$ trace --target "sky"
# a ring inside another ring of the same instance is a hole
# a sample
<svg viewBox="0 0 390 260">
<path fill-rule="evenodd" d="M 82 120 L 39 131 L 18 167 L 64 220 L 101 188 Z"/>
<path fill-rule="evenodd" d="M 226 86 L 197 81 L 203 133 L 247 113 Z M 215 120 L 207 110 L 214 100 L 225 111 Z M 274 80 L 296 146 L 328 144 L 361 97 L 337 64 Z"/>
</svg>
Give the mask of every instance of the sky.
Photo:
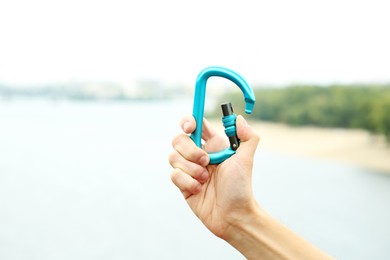
<svg viewBox="0 0 390 260">
<path fill-rule="evenodd" d="M 233 69 L 253 84 L 269 84 L 278 85 L 300 83 L 321 83 L 390 82 L 390 1 L 366 0 L 362 1 L 330 0 L 325 1 L 309 0 L 236 1 L 222 0 L 199 0 L 195 1 L 171 0 L 108 1 L 70 0 L 63 1 L 47 0 L 0 0 L 0 84 L 29 85 L 76 81 L 108 81 L 126 83 L 142 80 L 157 80 L 172 84 L 194 82 L 198 73 L 205 67 L 217 65 Z"/>
</svg>

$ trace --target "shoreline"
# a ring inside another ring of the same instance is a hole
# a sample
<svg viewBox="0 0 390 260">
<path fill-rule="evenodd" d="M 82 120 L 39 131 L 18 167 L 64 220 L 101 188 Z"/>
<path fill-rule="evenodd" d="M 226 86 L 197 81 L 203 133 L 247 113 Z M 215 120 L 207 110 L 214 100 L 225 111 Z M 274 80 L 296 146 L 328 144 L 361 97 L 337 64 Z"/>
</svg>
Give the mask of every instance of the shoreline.
<svg viewBox="0 0 390 260">
<path fill-rule="evenodd" d="M 279 123 L 252 120 L 248 120 L 248 124 L 260 135 L 260 141 L 258 149 L 263 149 L 287 155 L 303 157 L 307 157 L 347 164 L 390 175 L 390 144 L 386 143 L 385 138 L 372 134 L 365 130 L 355 129 L 331 128 L 308 126 L 301 126 L 297 127 Z M 213 125 L 223 128 L 220 121 L 212 119 L 211 121 Z"/>
<path fill-rule="evenodd" d="M 308 126 L 296 127 L 285 125 L 286 124 L 258 121 L 249 121 L 249 123 L 255 131 L 259 133 L 261 140 L 259 145 L 260 149 L 264 149 L 289 155 L 308 157 L 312 157 L 325 160 L 344 163 L 376 171 L 382 173 L 390 174 L 390 145 L 385 141 L 384 137 L 374 135 L 365 130 L 354 129 L 326 128 Z"/>
</svg>

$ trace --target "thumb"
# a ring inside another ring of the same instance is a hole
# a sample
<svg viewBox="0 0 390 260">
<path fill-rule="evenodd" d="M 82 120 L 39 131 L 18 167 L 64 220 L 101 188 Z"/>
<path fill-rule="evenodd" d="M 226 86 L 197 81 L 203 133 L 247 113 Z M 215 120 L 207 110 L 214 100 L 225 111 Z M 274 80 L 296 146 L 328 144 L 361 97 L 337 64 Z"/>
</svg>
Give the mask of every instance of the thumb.
<svg viewBox="0 0 390 260">
<path fill-rule="evenodd" d="M 258 144 L 260 139 L 259 135 L 250 127 L 244 118 L 240 115 L 238 115 L 236 121 L 237 135 L 240 140 L 240 145 L 237 151 L 238 154 L 245 160 L 252 159 L 255 153 Z"/>
</svg>

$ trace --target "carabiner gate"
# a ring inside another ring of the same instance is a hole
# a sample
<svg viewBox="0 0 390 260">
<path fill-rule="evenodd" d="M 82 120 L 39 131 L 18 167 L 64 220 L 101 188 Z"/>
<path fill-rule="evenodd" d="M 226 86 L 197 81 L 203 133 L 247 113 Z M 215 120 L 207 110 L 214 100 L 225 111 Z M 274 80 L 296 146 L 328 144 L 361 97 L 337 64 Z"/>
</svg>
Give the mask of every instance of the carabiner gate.
<svg viewBox="0 0 390 260">
<path fill-rule="evenodd" d="M 196 130 L 191 134 L 191 138 L 199 148 L 201 145 L 201 141 L 203 122 L 206 88 L 207 79 L 214 76 L 225 78 L 233 82 L 240 88 L 244 95 L 244 100 L 246 104 L 245 111 L 248 115 L 252 112 L 255 101 L 255 96 L 252 89 L 249 85 L 240 75 L 233 71 L 222 67 L 208 67 L 200 72 L 196 80 L 194 100 L 193 111 L 193 115 L 196 121 Z M 236 116 L 233 112 L 232 105 L 230 103 L 221 105 L 224 116 L 222 120 L 225 127 L 225 132 L 229 138 L 230 143 L 230 147 L 215 153 L 209 153 L 210 159 L 210 164 L 217 164 L 221 163 L 232 156 L 236 151 L 239 145 L 239 141 L 236 135 Z"/>
</svg>

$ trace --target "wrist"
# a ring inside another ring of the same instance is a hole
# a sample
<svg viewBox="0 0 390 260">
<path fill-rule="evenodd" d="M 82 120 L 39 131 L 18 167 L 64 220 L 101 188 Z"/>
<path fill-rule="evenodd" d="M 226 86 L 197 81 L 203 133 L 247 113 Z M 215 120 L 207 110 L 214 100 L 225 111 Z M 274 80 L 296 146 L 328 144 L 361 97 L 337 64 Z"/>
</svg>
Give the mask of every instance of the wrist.
<svg viewBox="0 0 390 260">
<path fill-rule="evenodd" d="M 223 239 L 239 251 L 248 259 L 257 259 L 260 257 L 257 253 L 258 249 L 262 247 L 268 247 L 266 239 L 262 235 L 262 234 L 269 224 L 269 217 L 265 211 L 254 201 L 252 207 L 248 208 L 247 212 L 243 212 L 242 215 L 230 218 L 229 223 L 230 224 L 227 229 L 227 231 L 222 238 Z"/>
<path fill-rule="evenodd" d="M 255 203 L 252 209 L 245 214 L 240 219 L 236 218 L 235 221 L 231 222 L 223 239 L 233 246 L 239 251 L 248 259 L 332 259 L 302 238 L 295 234 L 273 218 Z"/>
</svg>

